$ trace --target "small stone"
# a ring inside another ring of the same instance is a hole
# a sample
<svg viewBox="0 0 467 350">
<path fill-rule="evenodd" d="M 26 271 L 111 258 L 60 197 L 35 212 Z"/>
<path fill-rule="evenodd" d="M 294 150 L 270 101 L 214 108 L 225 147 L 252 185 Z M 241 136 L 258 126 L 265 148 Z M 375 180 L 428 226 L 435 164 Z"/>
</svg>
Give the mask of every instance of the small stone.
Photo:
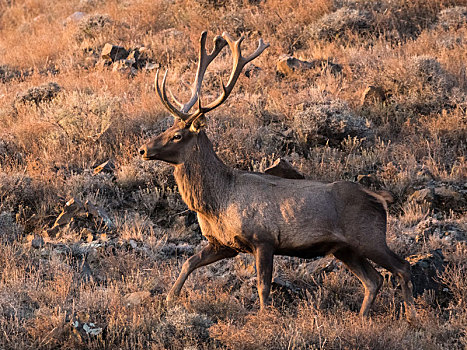
<svg viewBox="0 0 467 350">
<path fill-rule="evenodd" d="M 160 68 L 160 64 L 156 63 L 153 63 L 147 62 L 145 66 L 144 65 L 144 70 L 149 70 L 149 71 Z"/>
<path fill-rule="evenodd" d="M 137 69 L 133 66 L 133 62 L 128 60 L 120 60 L 115 62 L 114 61 L 112 71 L 114 72 L 127 73 L 133 75 L 137 74 Z"/>
<path fill-rule="evenodd" d="M 310 61 L 301 60 L 291 56 L 284 55 L 279 58 L 279 60 L 276 65 L 276 69 L 279 74 L 285 75 L 289 75 L 295 72 L 299 71 L 303 71 L 316 68 L 328 69 L 334 74 L 340 73 L 342 71 L 342 67 L 327 60 L 322 60 L 318 59 Z"/>
<path fill-rule="evenodd" d="M 130 245 L 132 249 L 136 249 L 138 246 L 137 242 L 131 239 L 130 238 L 129 245 Z"/>
<path fill-rule="evenodd" d="M 101 58 L 115 62 L 119 60 L 122 60 L 126 59 L 129 53 L 128 52 L 124 47 L 119 46 L 110 44 L 111 43 L 106 43 L 101 53 Z"/>
<path fill-rule="evenodd" d="M 108 228 L 113 229 L 115 226 L 107 213 L 103 208 L 96 206 L 87 200 L 84 204 L 85 209 L 87 210 L 89 214 L 93 216 L 95 219 L 100 218 Z"/>
<path fill-rule="evenodd" d="M 77 23 L 81 21 L 86 15 L 86 13 L 78 11 L 76 11 L 71 15 L 66 18 L 63 23 L 64 26 L 66 26 L 71 23 Z"/>
<path fill-rule="evenodd" d="M 39 249 L 43 247 L 45 243 L 43 238 L 40 236 L 36 236 L 31 242 L 31 246 L 36 249 Z"/>
<path fill-rule="evenodd" d="M 414 201 L 418 203 L 424 203 L 422 202 L 431 203 L 434 201 L 434 194 L 429 188 L 425 188 L 423 189 L 417 190 L 409 197 L 409 201 Z"/>
<path fill-rule="evenodd" d="M 74 215 L 78 213 L 80 211 L 84 209 L 83 203 L 79 200 L 76 198 L 71 198 L 65 205 L 65 206 L 62 212 L 57 218 L 54 224 L 53 228 L 57 226 L 62 226 L 68 224 L 72 221 Z"/>
<path fill-rule="evenodd" d="M 83 326 L 83 329 L 87 334 L 95 336 L 100 334 L 101 332 L 102 334 L 102 328 L 98 327 L 95 327 L 95 324 L 93 323 L 86 324 L 86 322 Z"/>
</svg>

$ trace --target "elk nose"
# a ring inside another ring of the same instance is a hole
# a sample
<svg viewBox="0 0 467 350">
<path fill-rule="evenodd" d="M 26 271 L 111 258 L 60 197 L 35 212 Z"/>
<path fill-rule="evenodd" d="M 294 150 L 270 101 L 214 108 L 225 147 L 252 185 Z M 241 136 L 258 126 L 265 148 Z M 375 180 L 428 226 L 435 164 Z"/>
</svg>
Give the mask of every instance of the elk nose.
<svg viewBox="0 0 467 350">
<path fill-rule="evenodd" d="M 142 146 L 139 150 L 139 152 L 141 156 L 145 156 L 147 153 L 147 148 L 145 144 L 144 146 Z"/>
</svg>

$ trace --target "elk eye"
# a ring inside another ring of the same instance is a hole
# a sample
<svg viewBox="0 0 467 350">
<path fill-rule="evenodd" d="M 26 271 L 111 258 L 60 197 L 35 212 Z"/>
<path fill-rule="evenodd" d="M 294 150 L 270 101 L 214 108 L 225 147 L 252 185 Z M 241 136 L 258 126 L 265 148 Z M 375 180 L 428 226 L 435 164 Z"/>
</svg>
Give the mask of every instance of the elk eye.
<svg viewBox="0 0 467 350">
<path fill-rule="evenodd" d="M 172 139 L 175 140 L 179 140 L 183 137 L 179 134 L 175 134 Z"/>
</svg>

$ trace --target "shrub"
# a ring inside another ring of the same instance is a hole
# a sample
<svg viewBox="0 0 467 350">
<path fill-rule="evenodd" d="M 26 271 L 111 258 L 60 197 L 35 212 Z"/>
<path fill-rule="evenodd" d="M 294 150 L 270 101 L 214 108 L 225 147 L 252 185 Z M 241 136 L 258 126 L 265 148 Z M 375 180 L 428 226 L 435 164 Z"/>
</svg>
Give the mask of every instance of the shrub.
<svg viewBox="0 0 467 350">
<path fill-rule="evenodd" d="M 331 41 L 338 39 L 346 38 L 347 32 L 353 32 L 359 34 L 364 34 L 369 32 L 371 28 L 371 17 L 368 12 L 344 7 L 334 12 L 324 16 L 310 26 L 310 35 L 312 39 L 327 40 Z"/>
<path fill-rule="evenodd" d="M 458 6 L 454 7 L 447 8 L 441 11 L 438 16 L 438 23 L 442 28 L 446 30 L 453 29 L 458 29 L 467 24 L 467 7 L 463 6 Z"/>
<path fill-rule="evenodd" d="M 293 125 L 302 142 L 309 146 L 328 143 L 335 146 L 348 137 L 369 138 L 373 134 L 368 121 L 354 114 L 345 101 L 325 97 L 324 99 L 314 102 L 308 102 L 302 111 L 297 112 L 293 118 Z"/>
</svg>

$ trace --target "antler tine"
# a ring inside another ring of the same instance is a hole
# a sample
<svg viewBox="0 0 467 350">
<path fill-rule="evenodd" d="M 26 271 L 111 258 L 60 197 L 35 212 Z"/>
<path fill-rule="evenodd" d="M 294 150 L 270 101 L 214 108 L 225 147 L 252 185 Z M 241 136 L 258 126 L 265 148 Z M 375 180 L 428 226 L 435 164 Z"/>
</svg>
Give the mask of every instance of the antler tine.
<svg viewBox="0 0 467 350">
<path fill-rule="evenodd" d="M 214 37 L 214 49 L 208 54 L 206 50 L 206 43 L 207 33 L 206 31 L 201 34 L 198 68 L 192 90 L 192 95 L 189 101 L 184 105 L 176 99 L 169 89 L 172 100 L 182 109 L 179 110 L 170 102 L 167 96 L 166 85 L 166 81 L 168 70 L 165 72 L 162 83 L 162 92 L 159 86 L 158 78 L 159 70 L 157 70 L 155 80 L 156 91 L 165 107 L 169 110 L 171 114 L 185 122 L 187 126 L 189 125 L 199 117 L 204 114 L 216 108 L 224 102 L 230 94 L 244 66 L 257 57 L 269 46 L 260 39 L 257 49 L 249 56 L 243 57 L 241 53 L 241 43 L 244 39 L 243 36 L 235 41 L 225 32 L 220 36 Z M 203 80 L 206 70 L 209 65 L 227 44 L 228 44 L 232 52 L 233 60 L 233 67 L 227 85 L 224 85 L 221 78 L 222 93 L 217 99 L 209 104 L 205 107 L 201 106 L 200 94 Z M 189 113 L 188 112 L 197 101 L 198 107 L 196 111 Z"/>
<path fill-rule="evenodd" d="M 167 97 L 166 88 L 166 80 L 168 72 L 168 68 L 165 72 L 162 83 L 162 93 L 159 86 L 159 82 L 158 78 L 159 72 L 159 68 L 156 72 L 155 81 L 155 85 L 157 93 L 161 101 L 171 114 L 180 119 L 184 121 L 188 120 L 191 114 L 187 114 L 177 110 L 169 101 Z"/>
<path fill-rule="evenodd" d="M 193 106 L 199 98 L 204 75 L 208 66 L 212 61 L 220 52 L 227 44 L 226 40 L 220 36 L 216 36 L 214 39 L 214 47 L 209 55 L 206 50 L 206 45 L 207 31 L 204 31 L 201 35 L 200 42 L 200 46 L 198 66 L 196 75 L 195 80 L 193 84 L 192 91 L 192 95 L 190 99 L 183 107 L 181 111 L 186 114 Z"/>
<path fill-rule="evenodd" d="M 235 41 L 225 31 L 222 35 L 227 42 L 232 52 L 233 60 L 233 65 L 232 72 L 226 86 L 221 80 L 223 91 L 221 95 L 217 99 L 206 106 L 201 108 L 198 114 L 203 114 L 208 112 L 214 109 L 223 103 L 227 98 L 230 94 L 243 68 L 246 64 L 254 59 L 260 55 L 264 50 L 271 45 L 264 43 L 262 39 L 259 40 L 258 46 L 256 50 L 252 54 L 247 57 L 243 57 L 241 53 L 241 43 L 244 39 L 244 35 Z M 192 122 L 194 118 L 191 116 L 188 122 Z"/>
</svg>

